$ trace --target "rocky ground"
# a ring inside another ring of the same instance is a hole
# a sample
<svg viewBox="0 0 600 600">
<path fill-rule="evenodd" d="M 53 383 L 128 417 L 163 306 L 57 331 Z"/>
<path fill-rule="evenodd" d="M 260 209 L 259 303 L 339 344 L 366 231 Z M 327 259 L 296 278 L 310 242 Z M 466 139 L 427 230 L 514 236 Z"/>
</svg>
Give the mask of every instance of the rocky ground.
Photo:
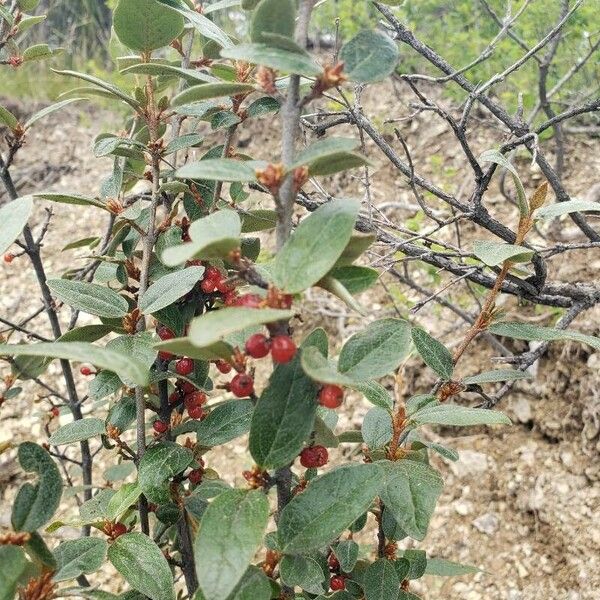
<svg viewBox="0 0 600 600">
<path fill-rule="evenodd" d="M 426 540 L 418 545 L 430 554 L 480 566 L 479 575 L 445 580 L 428 577 L 414 585 L 414 590 L 429 599 L 468 600 L 584 600 L 600 598 L 600 436 L 600 355 L 576 344 L 558 344 L 537 364 L 536 375 L 498 406 L 514 419 L 513 427 L 461 431 L 448 428 L 429 431 L 431 437 L 459 450 L 461 459 L 457 464 L 435 459 L 447 482 Z M 92 138 L 102 129 L 115 128 L 113 115 L 88 107 L 72 108 L 42 123 L 30 137 L 15 166 L 16 179 L 23 192 L 33 189 L 69 190 L 92 194 L 110 167 L 108 160 L 94 160 L 91 148 Z M 49 272 L 59 273 L 67 265 L 80 264 L 82 251 L 60 252 L 68 240 L 101 234 L 103 223 L 87 220 L 79 207 L 58 205 L 43 249 Z M 432 124 L 417 119 L 403 131 L 424 173 L 439 173 L 439 163 L 427 157 L 446 156 L 443 175 L 450 185 L 460 178 L 461 158 L 445 135 Z M 38 389 L 26 383 L 26 394 L 0 408 L 0 443 L 43 439 L 45 406 Z M 36 304 L 38 291 L 23 258 L 0 268 L 0 313 L 13 320 L 26 316 Z M 305 328 L 318 323 L 344 338 L 361 322 L 331 297 L 310 294 L 304 304 Z M 581 193 L 598 179 L 598 140 L 578 140 L 569 158 L 568 179 L 571 189 Z M 387 214 L 403 218 L 413 215 L 401 206 L 411 202 L 410 190 L 390 168 L 383 165 L 375 175 L 372 190 L 375 204 L 396 203 Z M 9 524 L 10 500 L 21 482 L 13 451 L 0 455 L 1 527 Z M 241 482 L 240 472 L 250 466 L 243 439 L 222 449 L 212 464 L 227 480 Z M 389 290 L 394 298 L 418 300 L 412 292 L 385 278 L 383 285 L 362 300 L 369 305 L 369 319 L 393 313 Z M 596 253 L 581 254 L 551 267 L 562 276 L 574 280 L 594 279 L 600 262 Z M 431 306 L 419 314 L 420 321 L 449 345 L 456 336 L 455 317 Z M 481 340 L 464 361 L 470 372 L 489 369 L 493 351 Z M 434 380 L 416 361 L 405 372 L 407 392 L 426 390 Z M 368 407 L 362 400 L 351 398 L 339 426 L 358 426 Z M 591 311 L 578 319 L 575 326 L 586 333 L 599 334 L 598 311 Z M 272 133 L 261 127 L 245 139 L 260 148 L 273 147 Z M 335 182 L 348 193 L 363 193 L 358 180 L 347 177 Z M 531 320 L 546 321 L 553 313 L 546 309 L 526 314 Z M 365 101 L 371 113 L 383 110 L 375 101 L 375 93 Z M 511 298 L 503 305 L 509 313 L 517 308 Z M 491 191 L 490 203 L 502 201 L 497 191 Z M 40 224 L 44 214 L 40 207 L 33 224 Z M 57 377 L 58 369 L 52 364 L 48 378 Z M 531 170 L 530 181 L 539 180 L 539 174 Z M 483 132 L 480 151 L 487 146 Z M 590 158 L 580 161 L 581 149 Z M 70 499 L 63 509 L 69 511 Z"/>
</svg>

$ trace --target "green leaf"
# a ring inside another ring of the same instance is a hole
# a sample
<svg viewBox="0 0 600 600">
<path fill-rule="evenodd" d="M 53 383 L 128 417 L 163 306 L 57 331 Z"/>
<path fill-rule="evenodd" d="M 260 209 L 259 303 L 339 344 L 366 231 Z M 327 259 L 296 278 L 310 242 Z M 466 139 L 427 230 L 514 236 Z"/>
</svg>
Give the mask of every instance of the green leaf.
<svg viewBox="0 0 600 600">
<path fill-rule="evenodd" d="M 255 9 L 250 23 L 249 34 L 252 42 L 259 42 L 270 43 L 263 35 L 265 33 L 271 33 L 280 35 L 292 39 L 295 31 L 296 5 L 295 0 L 261 0 Z"/>
<path fill-rule="evenodd" d="M 37 60 L 42 60 L 51 57 L 53 53 L 48 44 L 42 43 L 29 47 L 22 52 L 22 57 L 24 62 L 27 62 Z"/>
<path fill-rule="evenodd" d="M 505 156 L 496 149 L 492 149 L 484 152 L 480 155 L 479 160 L 486 162 L 492 162 L 506 169 L 511 173 L 517 192 L 517 198 L 520 214 L 523 216 L 529 216 L 529 207 L 523 185 L 516 169 Z"/>
<path fill-rule="evenodd" d="M 345 200 L 333 200 L 323 205 L 301 222 L 292 236 L 278 253 L 273 263 L 272 273 L 275 285 L 289 293 L 298 293 L 315 284 L 330 271 L 346 246 L 351 236 L 359 209 L 359 202 Z"/>
<path fill-rule="evenodd" d="M 282 511 L 278 526 L 279 541 L 283 552 L 290 554 L 301 554 L 322 548 L 335 539 L 368 509 L 379 490 L 382 472 L 377 464 L 351 464 L 336 468 L 313 480 L 303 493 L 295 496 Z"/>
<path fill-rule="evenodd" d="M 379 272 L 375 269 L 369 267 L 353 265 L 335 267 L 330 273 L 330 276 L 339 281 L 350 294 L 358 294 L 368 289 L 376 283 L 379 277 Z"/>
<path fill-rule="evenodd" d="M 123 384 L 120 379 L 115 373 L 108 371 L 100 371 L 89 384 L 88 391 L 90 397 L 95 400 L 100 400 L 108 396 L 117 392 Z"/>
<path fill-rule="evenodd" d="M 62 426 L 50 436 L 48 443 L 55 446 L 65 445 L 84 440 L 106 433 L 104 420 L 97 418 L 86 418 L 77 420 Z"/>
<path fill-rule="evenodd" d="M 27 223 L 33 208 L 33 198 L 30 196 L 24 196 L 5 204 L 0 210 L 0 253 L 4 253 L 19 236 Z"/>
<path fill-rule="evenodd" d="M 35 123 L 41 119 L 75 102 L 86 100 L 85 98 L 72 98 L 51 105 L 33 114 L 23 125 L 24 129 L 28 129 Z"/>
<path fill-rule="evenodd" d="M 133 589 L 143 594 L 152 600 L 175 600 L 174 586 L 170 568 L 160 548 L 147 536 L 141 533 L 131 532 L 118 537 L 111 545 L 108 550 L 108 559 Z"/>
<path fill-rule="evenodd" d="M 522 246 L 499 242 L 481 241 L 475 241 L 473 247 L 473 254 L 488 266 L 496 266 L 501 264 L 508 260 L 512 262 L 528 262 L 534 254 L 534 251 Z"/>
<path fill-rule="evenodd" d="M 427 560 L 425 551 L 414 549 L 404 550 L 402 554 L 404 560 L 409 560 L 409 570 L 406 578 L 410 580 L 418 579 L 422 577 L 426 570 Z"/>
<path fill-rule="evenodd" d="M 165 156 L 178 151 L 196 146 L 201 143 L 204 139 L 202 135 L 194 133 L 182 135 L 170 141 L 165 148 L 163 152 Z M 180 182 L 171 182 L 175 184 Z"/>
<path fill-rule="evenodd" d="M 265 44 L 241 44 L 234 47 L 227 48 L 221 51 L 221 57 L 237 60 L 244 60 L 254 64 L 262 65 L 273 69 L 287 73 L 302 75 L 309 77 L 320 75 L 322 70 L 308 54 L 295 52 L 270 46 Z"/>
<path fill-rule="evenodd" d="M 215 23 L 203 15 L 187 8 L 183 8 L 176 0 L 156 0 L 160 3 L 171 8 L 186 18 L 202 36 L 215 41 L 221 46 L 228 47 L 232 45 L 232 41 Z"/>
<path fill-rule="evenodd" d="M 38 5 L 40 1 L 41 0 L 17 0 L 17 4 L 22 11 L 29 12 L 33 11 Z"/>
<path fill-rule="evenodd" d="M 341 281 L 330 275 L 327 275 L 319 281 L 317 285 L 340 299 L 350 308 L 355 311 L 364 316 L 366 315 L 366 311 L 347 289 Z"/>
<path fill-rule="evenodd" d="M 109 424 L 116 428 L 121 432 L 127 430 L 134 420 L 136 415 L 135 400 L 133 397 L 124 396 L 111 406 L 106 419 L 106 424 Z"/>
<path fill-rule="evenodd" d="M 478 568 L 471 565 L 466 565 L 440 558 L 427 558 L 427 566 L 425 570 L 425 574 L 430 575 L 447 577 L 458 576 L 469 574 L 473 574 L 482 571 Z"/>
<path fill-rule="evenodd" d="M 220 210 L 193 222 L 189 230 L 191 241 L 186 243 L 166 248 L 161 257 L 164 264 L 168 266 L 175 266 L 181 264 L 193 258 L 209 259 L 214 258 L 225 258 L 232 251 L 240 246 L 241 224 L 238 214 L 231 210 Z"/>
<path fill-rule="evenodd" d="M 24 15 L 18 25 L 18 30 L 20 34 L 37 24 L 46 20 L 47 16 L 45 15 L 38 15 L 34 16 L 28 15 Z"/>
<path fill-rule="evenodd" d="M 446 381 L 451 380 L 454 368 L 454 364 L 452 355 L 448 349 L 424 330 L 420 328 L 413 328 L 411 332 L 412 338 L 416 348 L 426 364 L 440 377 Z"/>
<path fill-rule="evenodd" d="M 339 372 L 334 361 L 323 356 L 318 348 L 310 347 L 304 350 L 301 355 L 301 364 L 304 371 L 311 379 L 323 384 L 331 384 L 350 387 L 349 386 L 359 383 Z"/>
<path fill-rule="evenodd" d="M 380 496 L 386 507 L 402 529 L 410 536 L 417 540 L 424 539 L 432 515 L 438 498 L 442 491 L 443 481 L 437 472 L 427 464 L 405 459 L 396 462 L 384 461 L 379 462 L 384 471 L 384 485 L 381 491 Z"/>
<path fill-rule="evenodd" d="M 90 363 L 101 369 L 105 369 L 115 372 L 123 379 L 131 380 L 138 385 L 146 385 L 148 378 L 148 370 L 138 361 L 122 353 L 81 342 L 53 342 L 24 345 L 0 345 L 0 356 L 42 356 Z"/>
<path fill-rule="evenodd" d="M 81 539 L 70 540 L 62 543 L 55 549 L 53 553 L 57 563 L 57 571 L 53 577 L 54 581 L 58 582 L 76 578 L 80 575 L 92 573 L 96 571 L 102 567 L 106 554 L 108 546 L 107 542 L 103 539 L 90 537 L 79 538 Z"/>
<path fill-rule="evenodd" d="M 156 359 L 156 352 L 153 347 L 154 340 L 150 331 L 144 331 L 134 334 L 120 336 L 109 341 L 105 348 L 110 351 L 115 351 L 132 359 L 144 366 L 147 373 Z M 130 387 L 135 387 L 135 381 L 125 375 L 120 375 L 123 382 Z"/>
<path fill-rule="evenodd" d="M 203 8 L 203 14 L 209 14 L 215 11 L 231 7 L 240 5 L 241 0 L 218 0 L 213 3 Z"/>
<path fill-rule="evenodd" d="M 275 228 L 277 220 L 275 211 L 266 209 L 257 209 L 241 213 L 242 223 L 242 233 L 246 233 L 269 230 Z"/>
<path fill-rule="evenodd" d="M 294 316 L 294 310 L 288 310 L 264 308 L 226 307 L 215 311 L 211 311 L 196 318 L 191 322 L 189 337 L 191 342 L 198 347 L 208 347 L 224 340 L 230 335 L 244 329 L 278 321 L 288 320 Z"/>
<path fill-rule="evenodd" d="M 568 340 L 581 342 L 589 345 L 600 351 L 600 338 L 583 334 L 579 332 L 538 326 L 526 323 L 510 322 L 493 323 L 488 330 L 495 335 L 504 336 L 516 339 L 531 341 L 553 341 Z"/>
<path fill-rule="evenodd" d="M 36 565 L 44 569 L 52 571 L 56 570 L 56 561 L 52 553 L 44 540 L 39 533 L 36 531 L 30 533 L 30 539 L 25 543 L 24 548 L 26 552 Z"/>
<path fill-rule="evenodd" d="M 59 300 L 72 307 L 92 315 L 110 318 L 119 318 L 125 316 L 129 309 L 126 299 L 114 291 L 104 286 L 87 282 L 62 279 L 50 279 L 47 283 L 51 291 Z"/>
<path fill-rule="evenodd" d="M 319 158 L 313 161 L 309 167 L 309 176 L 328 176 L 340 172 L 364 166 L 370 164 L 368 160 L 360 154 L 347 152 L 338 152 L 325 157 Z"/>
<path fill-rule="evenodd" d="M 368 83 L 384 79 L 394 71 L 399 59 L 399 52 L 396 43 L 387 35 L 377 31 L 366 30 L 359 33 L 341 48 L 340 59 L 344 64 L 344 71 L 350 80 L 362 83 Z"/>
<path fill-rule="evenodd" d="M 187 82 L 194 85 L 200 82 L 216 82 L 216 78 L 203 72 L 192 69 L 187 69 L 179 67 L 175 65 L 167 64 L 159 62 L 149 62 L 147 63 L 139 63 L 131 65 L 121 69 L 121 74 L 142 74 L 160 77 L 179 77 L 183 79 Z"/>
<path fill-rule="evenodd" d="M 375 405 L 385 409 L 391 409 L 393 406 L 393 401 L 388 391 L 380 384 L 374 381 L 364 381 L 359 383 L 353 383 L 350 387 L 362 393 L 368 401 Z"/>
<path fill-rule="evenodd" d="M 69 70 L 53 70 L 55 73 L 80 79 L 89 82 L 107 92 L 110 94 L 119 98 L 136 110 L 140 108 L 139 103 L 125 92 L 113 84 L 106 82 L 94 76 Z"/>
<path fill-rule="evenodd" d="M 367 567 L 363 575 L 362 583 L 365 596 L 365 600 L 397 600 L 400 586 L 400 580 L 395 569 L 393 561 L 385 559 L 378 559 Z"/>
<path fill-rule="evenodd" d="M 172 101 L 172 106 L 179 106 L 208 99 L 234 96 L 238 94 L 251 92 L 255 90 L 254 86 L 250 84 L 231 82 L 217 82 L 213 83 L 205 83 L 193 86 L 188 88 L 174 97 Z"/>
<path fill-rule="evenodd" d="M 289 587 L 293 588 L 297 586 L 310 593 L 315 594 L 319 594 L 324 592 L 325 575 L 318 561 L 309 556 L 293 555 L 284 555 L 279 564 L 281 581 Z"/>
<path fill-rule="evenodd" d="M 167 46 L 182 33 L 184 26 L 184 21 L 181 15 L 173 11 L 166 9 L 153 0 L 120 0 L 113 13 L 113 26 L 119 40 L 126 46 L 136 51 L 147 52 Z"/>
<path fill-rule="evenodd" d="M 157 351 L 165 351 L 176 355 L 185 356 L 190 358 L 209 361 L 221 359 L 228 360 L 232 357 L 234 349 L 230 343 L 224 342 L 217 342 L 204 347 L 198 347 L 192 344 L 189 338 L 174 338 L 176 339 L 158 343 L 154 346 Z"/>
<path fill-rule="evenodd" d="M 510 419 L 500 412 L 481 408 L 472 408 L 446 403 L 442 404 L 428 404 L 410 417 L 417 425 L 430 424 L 435 424 L 457 426 L 487 425 L 500 424 L 511 425 Z"/>
<path fill-rule="evenodd" d="M 343 540 L 332 546 L 333 551 L 340 565 L 342 572 L 351 573 L 356 565 L 359 553 L 359 545 L 353 540 Z"/>
<path fill-rule="evenodd" d="M 260 491 L 231 490 L 218 495 L 207 508 L 202 518 L 200 530 L 194 544 L 196 565 L 199 587 L 205 597 L 211 600 L 226 600 L 243 576 L 252 558 L 260 545 L 268 520 L 269 506 L 266 496 Z"/>
<path fill-rule="evenodd" d="M 19 122 L 17 118 L 10 111 L 4 107 L 0 105 L 0 123 L 2 123 L 12 130 L 15 129 Z"/>
<path fill-rule="evenodd" d="M 24 471 L 38 473 L 38 482 L 34 485 L 28 482 L 22 485 L 13 503 L 11 521 L 13 528 L 17 531 L 23 531 L 32 532 L 42 527 L 53 516 L 59 505 L 62 492 L 62 480 L 58 468 L 48 453 L 38 445 L 30 442 L 25 442 L 19 445 L 18 452 L 19 462 Z"/>
<path fill-rule="evenodd" d="M 336 263 L 336 266 L 343 266 L 352 264 L 356 260 L 375 242 L 377 238 L 374 234 L 363 234 L 354 232 L 351 237 L 347 245 Z"/>
<path fill-rule="evenodd" d="M 119 521 L 122 516 L 128 511 L 130 507 L 136 503 L 142 491 L 137 482 L 123 484 L 111 498 L 108 504 L 107 511 L 107 518 L 113 521 Z M 132 463 L 123 463 L 128 465 Z"/>
<path fill-rule="evenodd" d="M 299 153 L 292 164 L 287 168 L 290 170 L 302 166 L 309 166 L 316 161 L 343 152 L 351 152 L 359 145 L 359 141 L 351 138 L 342 138 L 332 137 L 316 141 Z"/>
<path fill-rule="evenodd" d="M 507 370 L 499 369 L 482 373 L 464 378 L 462 382 L 466 384 L 476 384 L 509 381 L 531 378 L 531 374 L 525 371 L 506 369 Z"/>
<path fill-rule="evenodd" d="M 66 194 L 50 192 L 44 192 L 42 193 L 35 193 L 33 197 L 43 199 L 59 203 L 85 206 L 90 205 L 95 206 L 104 210 L 107 210 L 106 204 L 92 197 L 74 194 Z"/>
<path fill-rule="evenodd" d="M 576 212 L 584 212 L 589 211 L 596 212 L 600 211 L 600 203 L 591 201 L 579 200 L 569 200 L 571 201 L 558 202 L 554 204 L 542 207 L 535 212 L 534 217 L 536 219 L 550 219 L 567 214 L 570 214 Z"/>
<path fill-rule="evenodd" d="M 317 385 L 305 376 L 300 363 L 300 355 L 316 343 L 316 339 L 309 336 L 293 360 L 288 363 L 277 365 L 256 406 L 251 424 L 249 444 L 251 454 L 257 464 L 265 468 L 278 468 L 290 463 L 299 454 L 312 430 L 316 411 Z"/>
<path fill-rule="evenodd" d="M 362 436 L 364 441 L 371 450 L 379 449 L 386 445 L 392 439 L 393 431 L 392 420 L 389 410 L 378 407 L 373 407 L 365 415 L 361 428 Z"/>
<path fill-rule="evenodd" d="M 122 462 L 110 466 L 102 473 L 103 477 L 107 482 L 111 483 L 124 480 L 137 470 L 133 462 Z"/>
<path fill-rule="evenodd" d="M 165 275 L 149 287 L 140 300 L 139 305 L 140 310 L 145 314 L 150 314 L 158 311 L 172 304 L 190 292 L 201 279 L 205 269 L 201 266 L 192 266 L 176 272 Z"/>
<path fill-rule="evenodd" d="M 373 321 L 362 331 L 351 337 L 342 348 L 339 359 L 338 368 L 340 372 L 349 377 L 358 380 L 366 380 L 377 379 L 394 371 L 408 354 L 410 347 L 410 325 L 405 320 L 390 318 Z"/>
<path fill-rule="evenodd" d="M 280 110 L 281 106 L 278 100 L 269 96 L 264 96 L 256 100 L 249 105 L 246 110 L 247 118 L 255 118 L 272 112 L 276 112 Z"/>
<path fill-rule="evenodd" d="M 254 182 L 256 179 L 256 173 L 255 168 L 242 160 L 221 158 L 219 159 L 207 159 L 195 162 L 188 163 L 176 171 L 176 177 L 183 179 L 189 179 L 208 180 L 230 182 Z"/>
<path fill-rule="evenodd" d="M 172 477 L 184 471 L 194 460 L 192 452 L 188 449 L 173 442 L 162 442 L 147 449 L 140 462 L 138 475 L 139 487 L 146 497 L 153 502 L 160 504 L 170 502 L 170 497 L 168 482 Z"/>
<path fill-rule="evenodd" d="M 16 546 L 2 545 L 0 548 L 0 600 L 15 600 L 16 594 L 17 586 L 26 584 L 29 579 L 37 575 L 37 569 L 32 563 L 28 561 L 22 548 Z"/>
<path fill-rule="evenodd" d="M 253 403 L 247 400 L 233 400 L 217 405 L 203 421 L 189 421 L 174 431 L 178 435 L 192 431 L 196 433 L 198 443 L 207 447 L 212 447 L 224 444 L 242 435 L 248 433 L 254 408 Z"/>
<path fill-rule="evenodd" d="M 91 499 L 82 504 L 79 509 L 80 517 L 84 523 L 92 523 L 103 520 L 106 518 L 108 504 L 110 500 L 115 494 L 114 490 L 106 488 L 107 489 L 102 489 Z"/>
<path fill-rule="evenodd" d="M 270 600 L 271 596 L 272 590 L 269 580 L 261 569 L 255 566 L 250 566 L 232 593 L 227 600 Z M 198 597 L 194 600 L 201 600 Z"/>
</svg>

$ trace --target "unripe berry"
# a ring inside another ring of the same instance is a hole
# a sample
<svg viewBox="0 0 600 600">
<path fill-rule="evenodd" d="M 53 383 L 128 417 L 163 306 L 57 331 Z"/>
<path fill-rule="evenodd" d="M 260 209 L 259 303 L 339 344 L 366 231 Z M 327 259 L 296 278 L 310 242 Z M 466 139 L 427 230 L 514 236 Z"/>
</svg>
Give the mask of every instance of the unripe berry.
<svg viewBox="0 0 600 600">
<path fill-rule="evenodd" d="M 164 341 L 168 340 L 173 339 L 177 336 L 175 334 L 172 330 L 165 326 L 160 326 L 157 330 L 157 334 L 160 339 Z"/>
<path fill-rule="evenodd" d="M 344 577 L 340 575 L 335 575 L 337 576 L 333 576 L 330 580 L 330 589 L 333 591 L 337 591 L 344 590 L 346 586 L 345 583 L 345 579 Z"/>
<path fill-rule="evenodd" d="M 246 353 L 253 358 L 259 359 L 267 356 L 270 350 L 270 344 L 267 338 L 262 334 L 258 333 L 251 336 L 247 341 L 245 345 Z"/>
<path fill-rule="evenodd" d="M 204 415 L 204 412 L 202 407 L 198 405 L 197 406 L 193 406 L 188 408 L 188 413 L 191 419 L 201 420 Z"/>
<path fill-rule="evenodd" d="M 246 294 L 238 297 L 235 305 L 250 308 L 258 308 L 262 302 L 262 298 L 257 294 Z"/>
<path fill-rule="evenodd" d="M 214 292 L 216 287 L 215 281 L 211 279 L 205 279 L 201 282 L 200 286 L 201 290 L 206 294 L 209 294 Z"/>
<path fill-rule="evenodd" d="M 201 406 L 207 402 L 207 396 L 203 391 L 197 390 L 185 396 L 184 400 L 186 408 L 190 408 L 196 406 Z"/>
<path fill-rule="evenodd" d="M 220 372 L 224 374 L 226 374 L 230 372 L 232 368 L 231 364 L 223 360 L 216 360 L 215 365 Z"/>
<path fill-rule="evenodd" d="M 82 366 L 80 369 L 80 373 L 85 376 L 89 376 L 93 374 L 93 372 L 91 368 L 86 366 Z"/>
<path fill-rule="evenodd" d="M 182 358 L 176 362 L 175 366 L 175 370 L 179 375 L 186 376 L 191 374 L 194 370 L 194 361 L 189 358 Z"/>
<path fill-rule="evenodd" d="M 195 469 L 193 470 L 188 474 L 188 478 L 191 483 L 195 485 L 199 484 L 201 482 L 203 474 L 203 469 L 199 468 L 200 469 Z"/>
<path fill-rule="evenodd" d="M 318 468 L 324 466 L 328 461 L 328 452 L 326 448 L 322 446 L 311 446 L 303 449 L 300 455 L 300 464 L 306 468 Z"/>
<path fill-rule="evenodd" d="M 276 336 L 271 340 L 271 352 L 274 363 L 286 363 L 290 361 L 294 358 L 297 349 L 295 344 L 289 336 L 282 335 Z"/>
<path fill-rule="evenodd" d="M 204 280 L 208 279 L 212 280 L 216 283 L 222 279 L 222 275 L 220 270 L 214 266 L 208 266 L 204 273 Z"/>
<path fill-rule="evenodd" d="M 112 527 L 112 538 L 116 538 L 126 533 L 127 533 L 127 526 L 120 522 L 116 522 Z"/>
<path fill-rule="evenodd" d="M 240 373 L 235 376 L 232 380 L 230 384 L 230 389 L 233 394 L 237 397 L 241 398 L 250 396 L 254 391 L 254 382 L 251 376 L 245 373 Z"/>
<path fill-rule="evenodd" d="M 153 428 L 156 432 L 160 434 L 165 433 L 168 429 L 168 424 L 160 420 L 156 420 L 153 424 Z"/>
<path fill-rule="evenodd" d="M 328 384 L 323 386 L 319 393 L 319 404 L 324 407 L 332 409 L 338 408 L 343 403 L 343 390 L 341 387 L 334 385 Z"/>
</svg>

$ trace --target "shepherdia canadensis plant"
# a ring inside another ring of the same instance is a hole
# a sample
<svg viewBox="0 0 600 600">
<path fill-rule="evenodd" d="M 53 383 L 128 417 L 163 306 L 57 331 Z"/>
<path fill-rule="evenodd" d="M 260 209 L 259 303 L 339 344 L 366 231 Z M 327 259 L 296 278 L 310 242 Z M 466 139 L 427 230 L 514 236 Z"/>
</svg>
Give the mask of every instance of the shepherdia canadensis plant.
<svg viewBox="0 0 600 600">
<path fill-rule="evenodd" d="M 517 268 L 540 259 L 526 240 L 537 219 L 590 209 L 578 200 L 545 207 L 547 183 L 528 195 L 504 148 L 468 158 L 477 165 L 481 196 L 498 165 L 512 175 L 517 193 L 518 226 L 500 242 L 475 242 L 472 255 L 489 290 L 479 313 L 453 353 L 428 332 L 401 317 L 370 321 L 342 344 L 318 328 L 303 336 L 297 335 L 303 293 L 315 285 L 338 297 L 360 315 L 364 310 L 354 297 L 374 284 L 380 273 L 358 263 L 372 243 L 389 241 L 387 235 L 371 228 L 357 200 L 331 198 L 319 203 L 302 190 L 310 180 L 369 165 L 359 139 L 323 135 L 300 149 L 300 130 L 308 107 L 322 99 L 341 98 L 347 120 L 377 139 L 358 107 L 347 103 L 345 94 L 389 77 L 402 64 L 397 39 L 405 35 L 389 8 L 399 2 L 375 3 L 392 29 L 362 31 L 342 45 L 332 63 L 306 51 L 313 0 L 223 0 L 202 6 L 186 0 L 118 0 L 113 16 L 114 33 L 124 49 L 117 66 L 132 82 L 127 90 L 92 75 L 66 70 L 57 73 L 82 81 L 70 96 L 22 121 L 0 106 L 0 121 L 8 130 L 0 175 L 11 201 L 0 209 L 0 248 L 7 262 L 29 259 L 38 282 L 53 340 L 16 325 L 10 334 L 28 333 L 27 343 L 1 344 L 0 354 L 12 368 L 1 395 L 5 405 L 20 394 L 19 380 L 38 380 L 53 359 L 60 360 L 65 392 L 50 393 L 50 421 L 70 414 L 70 421 L 53 429 L 46 443 L 27 441 L 18 446 L 18 462 L 35 480 L 20 487 L 12 509 L 12 530 L 0 538 L 0 599 L 42 600 L 71 596 L 101 600 L 126 599 L 263 600 L 282 598 L 411 600 L 411 582 L 425 575 L 471 574 L 478 569 L 426 555 L 426 550 L 400 549 L 402 539 L 423 540 L 443 486 L 442 475 L 428 463 L 430 451 L 457 461 L 457 452 L 420 436 L 423 425 L 510 425 L 508 418 L 498 411 L 453 402 L 463 391 L 477 391 L 489 401 L 481 386 L 528 377 L 524 369 L 497 369 L 457 379 L 454 368 L 480 333 L 530 340 L 576 339 L 598 347 L 598 339 L 554 329 L 503 321 L 495 299 L 519 277 Z M 37 121 L 95 94 L 107 98 L 129 112 L 119 132 L 97 136 L 94 155 L 113 158 L 113 169 L 93 197 L 70 191 L 40 191 L 18 198 L 10 168 Z M 27 223 L 40 200 L 70 205 L 95 217 L 106 213 L 109 225 L 104 237 L 71 241 L 71 247 L 89 247 L 90 259 L 84 268 L 67 268 L 58 279 L 47 277 L 41 251 L 50 216 L 36 235 Z M 55 53 L 46 46 L 21 49 L 20 33 L 44 18 L 25 14 L 36 9 L 37 0 L 0 3 L 0 60 L 6 70 Z M 415 354 L 439 377 L 431 393 L 407 398 L 384 385 Z M 248 485 L 233 489 L 212 466 L 221 446 L 247 434 L 250 468 L 242 474 Z M 260 118 L 280 136 L 281 156 L 248 156 L 235 144 L 239 129 Z M 359 430 L 335 432 L 338 412 L 350 390 L 373 404 Z M 247 38 L 239 43 L 213 23 L 211 11 L 243 9 L 249 24 Z M 109 561 L 130 591 L 119 597 L 97 586 L 94 575 Z M 113 463 L 113 486 L 100 488 L 93 459 L 100 453 Z M 79 497 L 79 514 L 57 513 L 66 485 Z M 81 537 L 57 544 L 47 536 L 65 526 L 81 528 Z M 351 447 L 346 465 L 330 466 L 328 448 Z M 245 209 L 249 189 L 269 199 L 270 208 Z M 261 239 L 252 233 L 274 230 L 275 246 L 259 257 Z M 76 366 L 89 385 L 84 397 L 76 389 Z M 146 178 L 152 191 L 136 194 L 133 185 Z M 267 381 L 254 377 L 260 362 L 271 373 Z M 92 324 L 76 326 L 80 312 L 96 318 Z M 201 132 L 208 121 L 213 134 L 209 144 Z M 432 250 L 424 261 L 442 260 L 443 253 Z M 58 318 L 71 308 L 68 327 Z M 298 223 L 294 218 L 299 206 L 307 209 Z"/>
</svg>

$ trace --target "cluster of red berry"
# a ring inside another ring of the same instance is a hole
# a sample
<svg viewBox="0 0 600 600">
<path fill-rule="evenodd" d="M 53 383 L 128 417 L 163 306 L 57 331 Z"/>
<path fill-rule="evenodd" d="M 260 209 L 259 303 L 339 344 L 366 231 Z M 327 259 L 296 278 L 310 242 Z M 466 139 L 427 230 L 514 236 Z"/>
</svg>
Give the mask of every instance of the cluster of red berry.
<svg viewBox="0 0 600 600">
<path fill-rule="evenodd" d="M 274 362 L 280 364 L 289 363 L 294 357 L 297 350 L 295 343 L 288 335 L 277 335 L 269 339 L 263 334 L 258 333 L 251 336 L 247 341 L 245 345 L 245 349 L 248 356 L 256 359 L 265 358 L 270 352 Z"/>
<path fill-rule="evenodd" d="M 330 552 L 328 559 L 328 565 L 329 569 L 332 573 L 332 576 L 330 580 L 330 589 L 333 591 L 337 591 L 344 590 L 346 586 L 345 583 L 345 577 L 340 574 L 340 564 L 337 558 L 333 552 Z"/>
</svg>

